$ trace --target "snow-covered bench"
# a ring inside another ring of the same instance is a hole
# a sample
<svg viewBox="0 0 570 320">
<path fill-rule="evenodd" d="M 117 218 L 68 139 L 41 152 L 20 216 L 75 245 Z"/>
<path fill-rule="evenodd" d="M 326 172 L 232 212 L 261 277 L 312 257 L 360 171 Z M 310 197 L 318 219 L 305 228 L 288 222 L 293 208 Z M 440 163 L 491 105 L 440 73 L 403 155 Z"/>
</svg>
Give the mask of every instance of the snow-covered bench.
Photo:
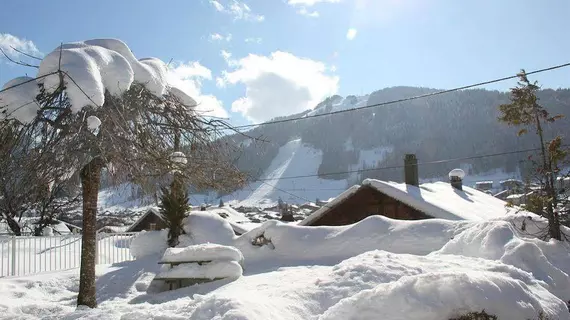
<svg viewBox="0 0 570 320">
<path fill-rule="evenodd" d="M 168 290 L 172 290 L 197 284 L 230 278 L 239 278 L 242 274 L 243 256 L 240 251 L 233 247 L 211 244 L 203 244 L 181 248 L 171 248 L 167 249 L 162 258 L 158 263 L 169 267 L 155 276 L 154 280 L 164 281 L 168 286 Z"/>
</svg>

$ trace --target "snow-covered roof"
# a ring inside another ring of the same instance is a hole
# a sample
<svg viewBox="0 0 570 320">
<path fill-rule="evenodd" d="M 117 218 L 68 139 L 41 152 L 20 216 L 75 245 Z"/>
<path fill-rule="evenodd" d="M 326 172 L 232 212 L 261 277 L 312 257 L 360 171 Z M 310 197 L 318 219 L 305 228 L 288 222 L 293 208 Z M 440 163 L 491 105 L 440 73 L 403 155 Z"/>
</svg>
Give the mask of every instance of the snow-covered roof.
<svg viewBox="0 0 570 320">
<path fill-rule="evenodd" d="M 493 196 L 467 186 L 463 186 L 463 190 L 459 190 L 452 187 L 449 183 L 441 182 L 427 183 L 423 184 L 419 187 L 408 185 L 402 183 L 386 182 L 378 180 L 366 179 L 363 183 L 391 197 L 432 217 L 453 220 L 482 220 L 502 217 L 509 213 L 510 209 L 506 207 L 507 203 Z"/>
<path fill-rule="evenodd" d="M 325 213 L 329 211 L 329 209 L 338 205 L 343 202 L 360 189 L 360 185 L 354 185 L 345 191 L 335 198 L 334 198 L 303 220 L 298 223 L 300 225 L 308 225 L 322 217 Z"/>
<path fill-rule="evenodd" d="M 382 193 L 432 217 L 451 220 L 482 220 L 502 217 L 514 210 L 506 207 L 507 203 L 493 196 L 463 185 L 463 190 L 454 189 L 449 183 L 442 182 L 426 183 L 418 187 L 401 183 L 389 182 L 372 179 L 363 180 L 362 187 L 367 186 L 375 189 Z M 320 218 L 333 207 L 343 202 L 359 190 L 361 186 L 356 185 L 348 189 L 327 205 L 321 208 L 299 223 L 299 225 L 309 225 Z"/>
<path fill-rule="evenodd" d="M 130 226 L 127 228 L 126 232 L 132 232 L 132 228 L 133 229 L 140 223 L 149 215 L 151 214 L 155 215 L 162 220 L 163 220 L 163 218 L 158 209 L 153 207 L 151 208 L 150 208 Z"/>
<path fill-rule="evenodd" d="M 246 233 L 259 225 L 254 223 L 248 218 L 241 213 L 228 206 L 222 207 L 212 207 L 208 208 L 205 212 L 216 214 L 228 221 L 234 230 L 235 231 L 240 234 Z"/>
</svg>

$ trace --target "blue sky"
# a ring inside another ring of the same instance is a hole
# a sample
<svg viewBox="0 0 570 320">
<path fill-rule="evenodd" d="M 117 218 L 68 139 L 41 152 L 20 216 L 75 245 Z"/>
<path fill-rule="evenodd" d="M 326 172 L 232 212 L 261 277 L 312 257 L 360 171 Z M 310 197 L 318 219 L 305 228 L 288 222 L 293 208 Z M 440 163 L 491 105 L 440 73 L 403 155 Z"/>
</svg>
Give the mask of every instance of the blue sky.
<svg viewBox="0 0 570 320">
<path fill-rule="evenodd" d="M 570 26 L 570 1 L 564 0 L 478 0 L 256 0 L 116 1 L 66 1 L 4 0 L 0 6 L 0 48 L 16 44 L 22 50 L 40 55 L 48 53 L 61 43 L 96 38 L 117 38 L 125 41 L 138 58 L 153 56 L 166 61 L 173 60 L 172 71 L 185 89 L 216 114 L 228 116 L 234 124 L 263 121 L 273 117 L 306 110 L 329 95 L 363 94 L 386 87 L 402 85 L 449 88 L 513 74 L 521 68 L 532 70 L 570 61 L 570 42 L 567 37 Z M 545 87 L 570 87 L 570 67 L 534 77 Z M 25 73 L 36 74 L 34 69 L 13 66 L 4 60 L 0 62 L 0 84 Z M 486 87 L 506 91 L 514 82 L 503 82 Z"/>
</svg>

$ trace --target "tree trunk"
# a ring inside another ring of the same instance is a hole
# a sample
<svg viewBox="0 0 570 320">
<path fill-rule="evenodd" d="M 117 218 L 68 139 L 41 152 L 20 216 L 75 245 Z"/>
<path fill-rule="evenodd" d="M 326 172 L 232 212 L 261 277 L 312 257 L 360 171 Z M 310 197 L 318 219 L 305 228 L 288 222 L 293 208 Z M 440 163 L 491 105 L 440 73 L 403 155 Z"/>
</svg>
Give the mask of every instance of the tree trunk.
<svg viewBox="0 0 570 320">
<path fill-rule="evenodd" d="M 5 217 L 6 220 L 9 228 L 13 232 L 15 236 L 21 236 L 21 228 L 18 222 L 11 216 L 7 214 Z"/>
<path fill-rule="evenodd" d="M 103 169 L 103 162 L 101 158 L 95 158 L 82 169 L 80 175 L 81 179 L 83 202 L 83 228 L 81 258 L 80 277 L 80 281 L 77 305 L 84 305 L 94 309 L 97 306 L 96 295 L 95 274 L 96 258 L 96 247 L 97 243 L 96 236 L 96 217 L 98 196 L 102 167 Z"/>
<path fill-rule="evenodd" d="M 557 202 L 556 200 L 555 181 L 554 174 L 551 161 L 549 161 L 545 145 L 542 127 L 537 111 L 535 111 L 535 116 L 537 131 L 541 145 L 541 152 L 543 164 L 543 175 L 545 175 L 546 181 L 546 193 L 548 198 L 547 203 L 547 214 L 549 233 L 550 237 L 560 241 L 561 239 L 560 223 L 558 217 L 558 213 L 555 211 Z"/>
</svg>

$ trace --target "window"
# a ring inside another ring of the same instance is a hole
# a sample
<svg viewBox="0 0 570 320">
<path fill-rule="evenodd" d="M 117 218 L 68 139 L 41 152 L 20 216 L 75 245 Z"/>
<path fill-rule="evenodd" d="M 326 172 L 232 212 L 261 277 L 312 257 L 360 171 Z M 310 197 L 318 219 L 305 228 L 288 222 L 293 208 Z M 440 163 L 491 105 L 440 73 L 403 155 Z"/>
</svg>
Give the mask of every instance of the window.
<svg viewBox="0 0 570 320">
<path fill-rule="evenodd" d="M 151 231 L 156 230 L 156 223 L 150 223 L 149 226 L 149 230 Z"/>
</svg>

